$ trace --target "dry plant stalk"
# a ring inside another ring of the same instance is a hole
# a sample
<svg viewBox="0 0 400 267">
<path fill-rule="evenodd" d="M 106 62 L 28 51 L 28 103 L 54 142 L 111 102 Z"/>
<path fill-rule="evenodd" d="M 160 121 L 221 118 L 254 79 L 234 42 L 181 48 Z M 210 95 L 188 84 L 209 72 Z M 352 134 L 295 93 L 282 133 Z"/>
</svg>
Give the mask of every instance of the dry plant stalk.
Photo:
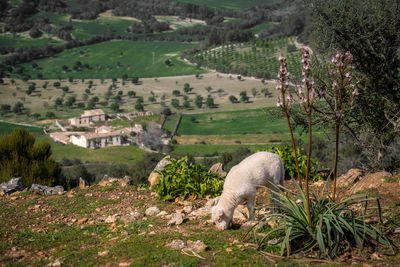
<svg viewBox="0 0 400 267">
<path fill-rule="evenodd" d="M 301 182 L 299 166 L 298 159 L 296 142 L 294 137 L 292 123 L 291 125 L 290 114 L 291 110 L 294 100 L 292 95 L 289 89 L 290 82 L 289 75 L 286 58 L 281 54 L 279 58 L 280 65 L 276 87 L 279 92 L 278 97 L 277 106 L 281 108 L 287 119 L 288 126 L 291 138 L 291 140 L 295 161 L 297 176 L 297 180 L 301 187 Z"/>
</svg>

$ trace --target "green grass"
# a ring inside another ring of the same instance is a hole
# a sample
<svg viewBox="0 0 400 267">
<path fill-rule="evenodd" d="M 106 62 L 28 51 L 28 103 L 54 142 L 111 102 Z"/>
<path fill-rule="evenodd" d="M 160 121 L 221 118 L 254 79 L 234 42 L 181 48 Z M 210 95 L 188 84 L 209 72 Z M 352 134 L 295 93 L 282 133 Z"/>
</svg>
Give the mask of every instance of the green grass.
<svg viewBox="0 0 400 267">
<path fill-rule="evenodd" d="M 183 115 L 182 121 L 179 128 L 178 133 L 182 135 L 232 135 L 245 134 L 268 133 L 280 134 L 287 133 L 287 127 L 285 119 L 268 118 L 264 109 L 250 109 L 248 110 L 244 110 L 221 112 Z M 174 118 L 171 121 L 167 122 L 166 127 L 169 130 L 173 129 L 174 123 Z"/>
<path fill-rule="evenodd" d="M 40 47 L 47 45 L 54 45 L 59 44 L 62 42 L 61 41 L 50 38 L 44 37 L 33 39 L 33 38 L 17 35 L 13 36 L 12 34 L 0 34 L 0 46 L 3 47 L 23 48 Z"/>
<path fill-rule="evenodd" d="M 72 33 L 73 36 L 78 39 L 86 39 L 109 32 L 113 32 L 122 35 L 128 35 L 127 28 L 132 25 L 132 21 L 119 19 L 113 20 L 106 18 L 99 18 L 95 20 L 85 21 L 74 21 L 72 22 L 74 29 Z"/>
<path fill-rule="evenodd" d="M 179 156 L 184 155 L 188 155 L 196 157 L 206 157 L 220 155 L 223 153 L 230 153 L 236 151 L 241 148 L 247 148 L 254 152 L 258 151 L 265 150 L 271 146 L 269 145 L 243 145 L 239 144 L 235 145 L 201 144 L 197 144 L 193 145 L 178 145 L 174 146 L 171 154 Z"/>
<path fill-rule="evenodd" d="M 33 77 L 37 77 L 37 73 L 42 73 L 45 79 L 54 79 L 71 77 L 76 78 L 121 78 L 122 75 L 145 77 L 157 77 L 181 75 L 188 75 L 205 72 L 187 64 L 179 59 L 179 53 L 186 49 L 195 47 L 195 44 L 191 44 L 175 42 L 115 41 L 110 41 L 89 46 L 67 50 L 50 58 L 38 60 L 22 65 L 27 70 L 24 72 L 29 74 Z M 80 61 L 84 64 L 89 64 L 90 68 L 85 68 L 79 72 L 72 69 L 76 61 Z M 41 67 L 40 71 L 31 67 L 33 62 L 37 63 Z M 171 59 L 173 65 L 169 68 L 165 63 L 165 59 Z M 67 65 L 71 71 L 66 72 L 62 69 L 62 65 Z"/>
<path fill-rule="evenodd" d="M 205 5 L 212 8 L 223 9 L 235 10 L 236 11 L 241 10 L 252 7 L 253 6 L 261 4 L 270 4 L 280 2 L 277 0 L 222 0 L 218 1 L 212 0 L 174 0 L 177 2 L 189 3 L 199 5 Z"/>
<path fill-rule="evenodd" d="M 250 29 L 251 32 L 257 34 L 272 27 L 275 24 L 272 22 L 264 22 L 262 23 L 257 25 Z"/>
</svg>

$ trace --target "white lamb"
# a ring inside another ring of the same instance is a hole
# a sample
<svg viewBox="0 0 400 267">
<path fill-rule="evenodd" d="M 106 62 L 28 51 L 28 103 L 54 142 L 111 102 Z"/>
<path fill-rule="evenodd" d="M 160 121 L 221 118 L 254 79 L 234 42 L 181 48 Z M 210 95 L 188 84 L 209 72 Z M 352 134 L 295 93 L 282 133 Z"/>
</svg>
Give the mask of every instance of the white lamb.
<svg viewBox="0 0 400 267">
<path fill-rule="evenodd" d="M 221 197 L 217 205 L 212 208 L 212 220 L 220 230 L 224 230 L 230 227 L 234 211 L 237 206 L 244 201 L 247 200 L 247 205 L 250 221 L 255 219 L 254 205 L 257 187 L 261 186 L 265 186 L 276 191 L 278 186 L 282 186 L 284 179 L 284 167 L 281 159 L 278 155 L 268 152 L 258 152 L 246 158 L 237 165 L 232 168 L 226 177 Z"/>
</svg>

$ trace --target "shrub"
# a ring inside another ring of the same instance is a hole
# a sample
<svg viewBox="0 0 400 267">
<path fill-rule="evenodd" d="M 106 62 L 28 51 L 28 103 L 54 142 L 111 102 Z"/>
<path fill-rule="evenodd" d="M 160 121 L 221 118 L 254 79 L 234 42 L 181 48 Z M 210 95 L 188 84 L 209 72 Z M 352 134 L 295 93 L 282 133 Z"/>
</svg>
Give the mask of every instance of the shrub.
<svg viewBox="0 0 400 267">
<path fill-rule="evenodd" d="M 366 223 L 367 215 L 365 215 L 367 207 L 369 201 L 377 201 L 378 213 L 369 214 L 369 216 L 377 216 L 381 217 L 380 204 L 378 199 L 369 198 L 365 195 L 352 196 L 339 202 L 335 202 L 328 198 L 313 198 L 310 203 L 311 213 L 311 223 L 307 219 L 306 212 L 303 204 L 308 200 L 298 184 L 294 183 L 297 187 L 297 193 L 275 193 L 275 200 L 279 202 L 279 213 L 274 213 L 266 215 L 260 222 L 254 230 L 258 232 L 263 232 L 263 238 L 257 241 L 258 245 L 263 249 L 267 246 L 269 240 L 273 238 L 278 241 L 282 255 L 286 253 L 288 255 L 302 251 L 303 253 L 318 252 L 320 257 L 325 258 L 336 258 L 348 248 L 355 245 L 361 249 L 367 246 L 373 246 L 379 243 L 393 250 L 393 243 L 376 227 L 371 224 Z M 277 220 L 279 226 L 271 229 L 267 223 L 272 220 Z M 353 210 L 361 205 L 365 207 L 364 212 L 357 213 Z"/>
<path fill-rule="evenodd" d="M 179 160 L 172 160 L 172 163 L 166 166 L 164 170 L 160 172 L 160 183 L 155 187 L 155 191 L 162 200 L 172 200 L 179 196 L 184 199 L 190 196 L 203 197 L 207 195 L 216 196 L 222 192 L 224 180 L 222 177 L 217 174 L 210 172 L 205 166 L 188 163 L 188 159 L 185 157 Z"/>
<path fill-rule="evenodd" d="M 286 178 L 291 178 L 295 179 L 297 174 L 296 169 L 296 165 L 295 158 L 292 147 L 288 145 L 284 146 L 274 146 L 267 150 L 278 155 L 282 158 L 285 169 L 285 174 Z M 307 162 L 307 157 L 305 153 L 301 150 L 297 148 L 297 155 L 300 173 L 300 177 L 305 177 Z M 319 163 L 313 160 L 311 162 L 310 175 L 310 179 L 314 181 L 320 180 L 322 178 L 318 172 Z"/>
</svg>

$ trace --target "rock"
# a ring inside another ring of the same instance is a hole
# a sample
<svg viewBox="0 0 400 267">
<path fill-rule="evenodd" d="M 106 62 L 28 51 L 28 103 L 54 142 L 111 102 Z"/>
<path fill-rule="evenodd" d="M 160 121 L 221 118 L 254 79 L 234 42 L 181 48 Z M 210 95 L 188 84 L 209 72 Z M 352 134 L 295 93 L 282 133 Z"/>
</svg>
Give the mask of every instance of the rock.
<svg viewBox="0 0 400 267">
<path fill-rule="evenodd" d="M 18 178 L 13 178 L 8 181 L 9 182 L 1 183 L 0 186 L 0 193 L 2 193 L 2 195 L 8 194 L 12 194 L 11 193 L 24 190 L 23 179 L 22 177 L 16 177 Z"/>
<path fill-rule="evenodd" d="M 160 182 L 160 177 L 161 177 L 159 173 L 157 172 L 151 172 L 148 178 L 148 181 L 150 185 L 150 187 L 154 187 L 156 185 Z"/>
<path fill-rule="evenodd" d="M 65 193 L 64 189 L 62 186 L 58 186 L 52 187 L 36 184 L 32 184 L 30 188 L 30 191 L 38 194 L 45 195 L 60 195 Z"/>
<path fill-rule="evenodd" d="M 99 252 L 98 251 L 98 256 L 103 257 L 108 255 L 109 251 L 107 250 Z"/>
<path fill-rule="evenodd" d="M 395 234 L 400 234 L 400 228 L 396 228 L 394 231 Z"/>
<path fill-rule="evenodd" d="M 370 257 L 372 261 L 373 260 L 382 260 L 383 256 L 382 255 L 375 252 L 373 253 L 372 253 Z"/>
<path fill-rule="evenodd" d="M 178 239 L 177 239 L 165 245 L 167 247 L 174 250 L 180 250 L 185 248 L 187 244 L 186 243 L 185 241 Z"/>
<path fill-rule="evenodd" d="M 163 217 L 169 214 L 165 211 L 162 211 L 155 216 L 157 217 Z"/>
<path fill-rule="evenodd" d="M 337 178 L 337 186 L 338 188 L 347 187 L 351 186 L 358 182 L 362 177 L 363 175 L 363 171 L 360 169 L 350 169 L 347 173 Z"/>
<path fill-rule="evenodd" d="M 142 214 L 139 212 L 132 212 L 130 213 L 122 216 L 121 219 L 124 223 L 128 223 L 131 222 L 136 221 L 142 218 Z"/>
<path fill-rule="evenodd" d="M 219 162 L 215 164 L 209 169 L 209 171 L 220 175 L 221 176 L 225 177 L 227 174 L 228 173 L 223 170 L 223 164 Z"/>
<path fill-rule="evenodd" d="M 350 189 L 350 194 L 354 194 L 368 189 L 377 189 L 382 186 L 381 185 L 385 183 L 385 178 L 393 176 L 390 173 L 386 172 L 379 172 L 375 173 L 369 174 L 364 177 L 358 182 Z"/>
<path fill-rule="evenodd" d="M 106 223 L 110 224 L 115 223 L 116 219 L 117 216 L 115 214 L 113 215 L 108 216 L 105 220 L 105 224 Z"/>
<path fill-rule="evenodd" d="M 78 223 L 76 224 L 81 225 L 87 222 L 88 220 L 89 219 L 85 217 L 80 219 L 76 222 Z"/>
<path fill-rule="evenodd" d="M 131 265 L 131 263 L 129 262 L 121 262 L 117 265 L 120 267 L 126 267 Z"/>
<path fill-rule="evenodd" d="M 187 214 L 188 214 L 192 212 L 193 208 L 192 206 L 185 206 L 183 209 L 183 211 Z"/>
<path fill-rule="evenodd" d="M 119 179 L 120 186 L 123 187 L 127 187 L 130 183 L 131 177 L 127 176 L 123 177 L 125 178 Z"/>
<path fill-rule="evenodd" d="M 191 250 L 197 253 L 199 253 L 203 252 L 208 249 L 208 246 L 201 241 L 200 240 L 194 241 L 187 240 L 187 247 L 185 249 Z"/>
<path fill-rule="evenodd" d="M 88 183 L 84 178 L 80 177 L 79 180 L 79 187 L 80 189 L 84 189 L 88 187 L 89 185 Z"/>
<path fill-rule="evenodd" d="M 198 209 L 193 211 L 190 213 L 190 217 L 199 218 L 204 217 L 211 214 L 211 207 L 202 207 Z"/>
<path fill-rule="evenodd" d="M 155 216 L 160 213 L 160 212 L 159 208 L 154 206 L 155 207 L 151 207 L 147 209 L 146 210 L 145 212 L 146 216 Z"/>
<path fill-rule="evenodd" d="M 53 262 L 50 263 L 46 266 L 59 267 L 63 264 L 63 260 L 60 258 L 57 259 Z"/>
<path fill-rule="evenodd" d="M 171 218 L 169 222 L 168 221 L 168 225 L 179 225 L 183 223 L 184 219 L 181 213 L 173 213 L 172 215 L 171 213 Z"/>
<path fill-rule="evenodd" d="M 166 166 L 171 163 L 171 159 L 169 155 L 165 157 L 156 165 L 156 166 L 149 176 L 148 179 L 148 181 L 150 185 L 150 187 L 152 187 L 158 184 L 160 180 L 160 174 L 157 172 L 164 170 L 165 166 Z"/>
</svg>

